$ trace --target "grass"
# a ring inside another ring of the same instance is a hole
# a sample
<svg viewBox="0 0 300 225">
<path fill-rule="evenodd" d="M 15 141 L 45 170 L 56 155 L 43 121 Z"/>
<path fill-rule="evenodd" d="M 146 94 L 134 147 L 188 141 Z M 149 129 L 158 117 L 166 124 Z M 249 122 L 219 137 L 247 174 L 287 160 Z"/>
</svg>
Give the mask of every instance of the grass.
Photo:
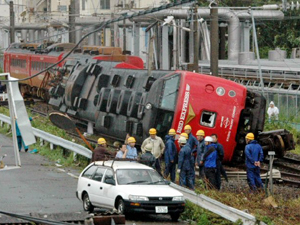
<svg viewBox="0 0 300 225">
<path fill-rule="evenodd" d="M 57 145 L 55 149 L 51 150 L 49 143 L 45 143 L 42 147 L 37 140 L 37 143 L 29 146 L 29 151 L 33 149 L 38 149 L 39 153 L 54 162 L 58 162 L 62 165 L 68 167 L 76 167 L 82 169 L 88 165 L 89 161 L 86 157 L 80 155 L 76 155 L 75 161 L 73 152 L 63 149 L 58 146 Z M 58 128 L 51 123 L 48 117 L 42 117 L 38 115 L 34 115 L 30 112 L 28 112 L 28 116 L 34 117 L 33 121 L 31 122 L 32 126 L 36 128 L 71 141 L 73 139 L 77 143 L 85 145 L 83 141 L 79 139 L 70 136 L 63 130 Z M 0 127 L 0 133 L 7 134 L 11 137 L 10 129 L 5 125 L 4 127 Z M 4 107 L 0 107 L 0 113 L 9 116 L 9 110 Z"/>
<path fill-rule="evenodd" d="M 260 192 L 255 194 L 250 193 L 248 187 L 243 185 L 239 188 L 237 188 L 233 191 L 226 189 L 221 191 L 213 190 L 206 190 L 202 185 L 198 183 L 196 191 L 197 193 L 205 195 L 232 207 L 242 210 L 255 216 L 259 220 L 269 225 L 286 224 L 300 224 L 300 215 L 298 209 L 300 205 L 300 197 L 295 198 L 294 193 L 291 193 L 289 197 L 282 193 L 282 190 L 277 190 L 274 197 L 279 207 L 274 209 L 272 206 L 265 205 L 263 201 L 266 197 L 264 192 Z M 204 225 L 221 224 L 225 225 L 234 224 L 242 224 L 240 220 L 234 223 L 226 220 L 204 209 L 197 206 L 190 202 L 187 202 L 185 211 L 180 218 L 186 220 L 194 224 Z"/>
</svg>

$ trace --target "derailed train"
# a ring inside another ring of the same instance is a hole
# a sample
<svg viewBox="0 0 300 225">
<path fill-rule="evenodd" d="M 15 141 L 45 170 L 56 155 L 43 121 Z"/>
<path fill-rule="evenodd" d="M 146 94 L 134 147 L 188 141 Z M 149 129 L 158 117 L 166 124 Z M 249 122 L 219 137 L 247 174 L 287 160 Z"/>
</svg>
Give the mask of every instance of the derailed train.
<svg viewBox="0 0 300 225">
<path fill-rule="evenodd" d="M 258 93 L 249 90 L 245 87 L 234 82 L 220 78 L 186 71 L 168 71 L 158 70 L 152 71 L 141 69 L 140 58 L 136 57 L 129 61 L 111 59 L 110 62 L 100 56 L 93 56 L 81 53 L 71 55 L 71 57 L 59 71 L 64 78 L 58 85 L 50 89 L 50 99 L 49 104 L 56 106 L 58 110 L 92 125 L 94 129 L 104 135 L 123 140 L 128 132 L 136 138 L 139 144 L 147 137 L 149 128 L 155 127 L 162 138 L 172 126 L 179 135 L 182 131 L 185 124 L 190 124 L 193 128 L 192 133 L 196 133 L 198 129 L 203 129 L 207 135 L 214 133 L 218 134 L 220 143 L 224 145 L 225 153 L 224 162 L 230 162 L 244 161 L 243 155 L 245 144 L 245 135 L 249 132 L 254 132 L 265 151 L 275 151 L 277 155 L 283 156 L 285 151 L 294 149 L 294 143 L 292 134 L 285 130 L 263 132 L 265 116 L 266 99 Z"/>
</svg>

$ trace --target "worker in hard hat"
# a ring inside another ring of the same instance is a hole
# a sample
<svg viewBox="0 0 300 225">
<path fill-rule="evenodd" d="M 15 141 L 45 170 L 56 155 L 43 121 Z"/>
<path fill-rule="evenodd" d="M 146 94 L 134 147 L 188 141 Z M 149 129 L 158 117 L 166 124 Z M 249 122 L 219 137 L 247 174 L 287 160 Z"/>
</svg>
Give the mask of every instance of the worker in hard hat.
<svg viewBox="0 0 300 225">
<path fill-rule="evenodd" d="M 145 147 L 147 144 L 151 144 L 152 145 L 152 149 L 151 153 L 153 154 L 156 159 L 155 167 L 157 172 L 162 176 L 161 169 L 161 164 L 160 159 L 164 152 L 165 146 L 162 139 L 161 138 L 157 136 L 157 132 L 155 128 L 151 128 L 149 131 L 149 133 L 150 137 L 146 138 L 143 142 L 141 147 L 142 153 L 145 153 Z"/>
<path fill-rule="evenodd" d="M 227 174 L 222 164 L 222 163 L 224 156 L 224 148 L 222 144 L 218 142 L 218 135 L 216 134 L 212 134 L 211 136 L 213 139 L 213 143 L 217 144 L 216 145 L 216 149 L 218 154 L 217 165 L 217 186 L 219 191 L 221 188 L 221 174 L 224 177 L 227 182 L 228 182 L 228 179 Z"/>
<path fill-rule="evenodd" d="M 246 140 L 245 154 L 246 158 L 247 176 L 248 185 L 252 191 L 256 191 L 258 189 L 263 188 L 263 184 L 260 175 L 260 167 L 264 157 L 263 155 L 263 151 L 261 145 L 255 140 L 254 135 L 253 133 L 248 133 L 245 138 Z"/>
<path fill-rule="evenodd" d="M 197 156 L 195 166 L 198 166 L 199 168 L 199 175 L 200 179 L 204 179 L 205 177 L 204 166 L 203 162 L 203 158 L 205 151 L 206 148 L 204 140 L 205 134 L 206 133 L 202 130 L 198 130 L 196 134 L 197 139 L 198 141 L 197 152 Z"/>
<path fill-rule="evenodd" d="M 196 160 L 197 152 L 198 143 L 197 139 L 193 136 L 192 131 L 192 127 L 190 125 L 186 125 L 184 128 L 184 132 L 188 135 L 187 144 L 189 144 L 191 148 L 192 154 L 191 152 L 192 156 L 193 163 L 192 176 L 193 183 L 195 186 L 195 169 L 194 165 Z"/>
<path fill-rule="evenodd" d="M 108 151 L 107 148 L 107 144 L 105 139 L 103 138 L 99 138 L 97 142 L 98 145 L 97 148 L 95 148 L 92 154 L 92 157 L 91 162 L 98 161 L 106 160 L 114 158 L 113 154 Z"/>
<path fill-rule="evenodd" d="M 137 159 L 137 149 L 135 148 L 136 140 L 134 137 L 129 137 L 127 140 L 128 144 L 127 145 L 125 155 L 126 153 L 126 158 L 129 159 Z"/>
<path fill-rule="evenodd" d="M 206 150 L 204 156 L 203 155 L 204 167 L 205 175 L 209 182 L 208 187 L 211 188 L 215 188 L 217 189 L 217 165 L 217 159 L 218 157 L 217 152 L 215 146 L 216 146 L 213 142 L 213 138 L 210 136 L 206 136 L 204 139 L 205 144 L 206 146 Z"/>
<path fill-rule="evenodd" d="M 269 107 L 267 111 L 268 117 L 269 117 L 269 121 L 273 120 L 271 119 L 278 120 L 279 110 L 275 105 L 273 101 L 271 101 L 269 105 Z"/>
<path fill-rule="evenodd" d="M 168 133 L 169 134 L 165 136 L 165 150 L 164 154 L 165 164 L 165 170 L 164 175 L 166 179 L 169 175 L 170 174 L 171 181 L 174 182 L 175 182 L 176 174 L 175 175 L 176 169 L 176 160 L 177 150 L 175 144 L 175 137 L 176 133 L 175 129 L 170 129 Z"/>
<path fill-rule="evenodd" d="M 152 146 L 151 144 L 147 144 L 145 147 L 145 153 L 142 154 L 140 158 L 140 161 L 139 162 L 153 168 L 154 169 L 155 169 L 155 165 L 156 159 L 151 152 L 152 150 Z"/>
<path fill-rule="evenodd" d="M 180 177 L 179 180 L 179 184 L 182 186 L 186 186 L 192 189 L 194 189 L 194 185 L 192 179 L 192 174 L 191 172 L 194 167 L 194 165 L 191 156 L 191 149 L 187 142 L 186 138 L 182 137 L 181 136 L 178 140 L 178 143 L 181 149 L 180 148 L 178 159 L 178 166 L 177 173 L 178 171 Z"/>
</svg>

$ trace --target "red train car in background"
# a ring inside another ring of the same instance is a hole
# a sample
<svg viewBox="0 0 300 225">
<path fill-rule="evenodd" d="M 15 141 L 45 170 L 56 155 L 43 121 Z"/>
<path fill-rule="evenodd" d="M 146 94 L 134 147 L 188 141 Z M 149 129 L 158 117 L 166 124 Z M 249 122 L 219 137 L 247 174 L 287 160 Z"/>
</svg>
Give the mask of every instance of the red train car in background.
<svg viewBox="0 0 300 225">
<path fill-rule="evenodd" d="M 71 43 L 31 43 L 27 44 L 23 43 L 13 43 L 4 53 L 4 72 L 10 72 L 11 76 L 20 79 L 30 77 L 39 72 L 60 61 L 66 53 L 70 51 L 75 45 Z M 83 60 L 93 58 L 97 58 L 101 60 L 124 62 L 131 64 L 139 68 L 143 68 L 143 62 L 140 58 L 132 56 L 123 55 L 121 49 L 117 47 L 93 46 L 84 46 L 75 50 L 68 58 L 68 60 L 79 59 Z M 46 99 L 48 98 L 48 91 L 51 86 L 56 86 L 62 79 L 58 70 L 60 68 L 66 63 L 62 61 L 47 75 L 43 73 L 34 78 L 20 82 L 21 93 L 37 96 Z M 52 83 L 48 83 L 52 80 L 57 82 Z"/>
</svg>

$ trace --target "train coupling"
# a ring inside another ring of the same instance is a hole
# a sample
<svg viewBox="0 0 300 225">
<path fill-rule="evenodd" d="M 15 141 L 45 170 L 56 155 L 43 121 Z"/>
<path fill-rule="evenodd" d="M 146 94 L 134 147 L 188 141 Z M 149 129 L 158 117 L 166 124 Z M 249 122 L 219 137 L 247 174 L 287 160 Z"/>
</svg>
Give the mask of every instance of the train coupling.
<svg viewBox="0 0 300 225">
<path fill-rule="evenodd" d="M 262 147 L 265 155 L 267 155 L 268 150 L 269 151 L 275 151 L 277 157 L 283 157 L 287 151 L 296 149 L 295 148 L 295 144 L 293 136 L 293 134 L 288 131 L 284 129 L 280 129 L 278 130 L 268 131 L 259 133 L 257 138 L 259 143 Z"/>
</svg>

